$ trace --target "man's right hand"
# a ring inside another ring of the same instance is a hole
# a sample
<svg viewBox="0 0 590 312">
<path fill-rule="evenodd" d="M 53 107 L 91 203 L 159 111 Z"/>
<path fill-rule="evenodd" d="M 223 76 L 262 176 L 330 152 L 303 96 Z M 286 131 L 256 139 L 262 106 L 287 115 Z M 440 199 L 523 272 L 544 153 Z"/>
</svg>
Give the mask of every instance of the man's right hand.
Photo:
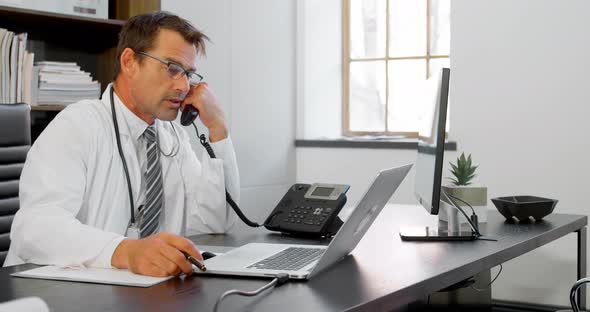
<svg viewBox="0 0 590 312">
<path fill-rule="evenodd" d="M 160 277 L 175 276 L 183 272 L 187 274 L 193 274 L 193 267 L 183 254 L 183 251 L 197 259 L 202 261 L 203 259 L 200 253 L 191 241 L 183 237 L 169 233 L 160 233 L 141 239 L 126 239 L 121 242 L 115 250 L 112 256 L 111 261 L 112 266 L 121 269 L 128 269 L 132 272 L 137 274 Z"/>
</svg>

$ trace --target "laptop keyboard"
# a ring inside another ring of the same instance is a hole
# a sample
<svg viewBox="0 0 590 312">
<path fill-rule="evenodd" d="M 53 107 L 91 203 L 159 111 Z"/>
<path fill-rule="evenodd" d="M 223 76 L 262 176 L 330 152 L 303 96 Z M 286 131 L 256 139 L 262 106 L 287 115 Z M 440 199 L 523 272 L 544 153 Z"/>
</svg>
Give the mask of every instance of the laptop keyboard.
<svg viewBox="0 0 590 312">
<path fill-rule="evenodd" d="M 262 260 L 247 267 L 249 268 L 271 270 L 276 270 L 297 271 L 316 260 L 324 253 L 325 249 L 317 248 L 290 247 L 280 252 Z"/>
</svg>

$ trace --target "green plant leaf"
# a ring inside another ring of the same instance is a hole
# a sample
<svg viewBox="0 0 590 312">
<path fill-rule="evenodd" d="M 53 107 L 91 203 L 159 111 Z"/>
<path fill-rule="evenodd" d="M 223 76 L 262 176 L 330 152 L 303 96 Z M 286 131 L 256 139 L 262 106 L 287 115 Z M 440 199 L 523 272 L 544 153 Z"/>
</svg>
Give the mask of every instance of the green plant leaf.
<svg viewBox="0 0 590 312">
<path fill-rule="evenodd" d="M 470 154 L 466 157 L 463 151 L 460 156 L 456 158 L 456 163 L 449 162 L 451 168 L 450 171 L 454 178 L 448 178 L 456 185 L 470 185 L 473 178 L 477 175 L 476 171 L 479 166 L 473 165 L 472 155 Z"/>
</svg>

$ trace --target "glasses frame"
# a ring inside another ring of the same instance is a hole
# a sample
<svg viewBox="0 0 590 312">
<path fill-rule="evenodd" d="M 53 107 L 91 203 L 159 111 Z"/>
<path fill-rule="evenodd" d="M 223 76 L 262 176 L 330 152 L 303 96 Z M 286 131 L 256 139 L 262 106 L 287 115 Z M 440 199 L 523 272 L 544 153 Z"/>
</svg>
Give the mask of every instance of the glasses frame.
<svg viewBox="0 0 590 312">
<path fill-rule="evenodd" d="M 136 52 L 137 54 L 144 55 L 159 61 L 167 66 L 167 72 L 171 78 L 175 80 L 180 79 L 184 74 L 187 78 L 187 83 L 188 81 L 190 85 L 196 85 L 202 81 L 204 77 L 201 75 L 193 71 L 191 71 L 184 69 L 184 67 L 177 63 L 172 61 L 165 60 L 161 58 L 146 52 L 138 51 L 140 52 Z M 175 77 L 170 75 L 169 73 L 169 69 L 172 65 L 176 66 L 181 69 L 182 74 L 175 78 Z M 199 79 L 196 83 L 190 83 L 191 79 L 190 77 L 194 75 Z"/>
</svg>

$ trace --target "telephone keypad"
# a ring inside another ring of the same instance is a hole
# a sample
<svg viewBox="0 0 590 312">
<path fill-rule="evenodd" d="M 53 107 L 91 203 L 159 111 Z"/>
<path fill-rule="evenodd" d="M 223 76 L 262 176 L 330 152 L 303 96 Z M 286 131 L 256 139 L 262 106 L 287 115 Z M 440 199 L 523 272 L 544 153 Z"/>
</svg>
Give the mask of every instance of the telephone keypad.
<svg viewBox="0 0 590 312">
<path fill-rule="evenodd" d="M 287 216 L 283 221 L 287 223 L 294 223 L 311 225 L 316 226 L 321 226 L 327 218 L 332 210 L 332 208 L 326 207 L 297 206 L 290 210 Z"/>
<path fill-rule="evenodd" d="M 270 230 L 279 231 L 287 233 L 297 233 L 323 236 L 327 231 L 329 224 L 336 218 L 338 213 L 346 201 L 346 196 L 342 194 L 335 200 L 329 200 L 304 197 L 306 193 L 310 189 L 311 185 L 301 184 L 294 184 L 284 196 L 266 221 L 265 227 Z"/>
</svg>

